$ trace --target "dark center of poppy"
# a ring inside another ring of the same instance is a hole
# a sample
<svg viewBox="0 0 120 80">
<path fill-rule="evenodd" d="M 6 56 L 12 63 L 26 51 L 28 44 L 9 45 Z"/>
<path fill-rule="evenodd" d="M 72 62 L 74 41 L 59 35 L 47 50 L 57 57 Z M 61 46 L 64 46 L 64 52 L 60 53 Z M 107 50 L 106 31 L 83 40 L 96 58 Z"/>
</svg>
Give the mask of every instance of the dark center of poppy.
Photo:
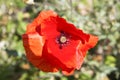
<svg viewBox="0 0 120 80">
<path fill-rule="evenodd" d="M 69 38 L 67 34 L 63 33 L 61 33 L 57 38 L 57 42 L 58 44 L 60 49 L 61 49 L 69 42 Z"/>
</svg>

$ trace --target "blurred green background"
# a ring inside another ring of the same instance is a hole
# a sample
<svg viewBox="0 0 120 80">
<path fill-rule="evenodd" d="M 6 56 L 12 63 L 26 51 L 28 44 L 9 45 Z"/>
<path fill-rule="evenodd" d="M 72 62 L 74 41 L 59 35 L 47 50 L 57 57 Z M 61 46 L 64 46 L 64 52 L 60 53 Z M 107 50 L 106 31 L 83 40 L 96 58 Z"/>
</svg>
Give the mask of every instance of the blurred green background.
<svg viewBox="0 0 120 80">
<path fill-rule="evenodd" d="M 120 80 L 120 0 L 35 0 L 35 5 L 30 5 L 26 4 L 21 0 L 0 0 L 0 80 Z M 41 10 L 49 10 L 47 9 L 51 9 L 55 11 L 62 17 L 73 23 L 79 28 L 85 31 L 85 32 L 93 34 L 98 36 L 99 37 L 99 41 L 95 48 L 92 49 L 88 51 L 88 53 L 80 70 L 76 70 L 74 74 L 70 76 L 65 76 L 60 73 L 61 72 L 55 73 L 45 73 L 37 69 L 31 65 L 28 61 L 25 56 L 25 52 L 22 43 L 21 36 L 24 32 L 25 34 L 26 26 L 26 25 L 32 21 L 38 14 Z"/>
</svg>

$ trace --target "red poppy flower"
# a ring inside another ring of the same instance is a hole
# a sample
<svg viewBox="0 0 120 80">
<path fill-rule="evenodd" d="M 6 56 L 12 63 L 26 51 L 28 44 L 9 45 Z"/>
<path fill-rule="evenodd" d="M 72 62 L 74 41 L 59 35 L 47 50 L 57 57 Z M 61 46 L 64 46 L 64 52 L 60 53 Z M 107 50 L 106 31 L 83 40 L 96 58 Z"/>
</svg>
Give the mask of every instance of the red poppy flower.
<svg viewBox="0 0 120 80">
<path fill-rule="evenodd" d="M 41 70 L 47 72 L 56 72 L 60 70 L 65 74 L 69 74 L 73 73 L 75 69 L 80 69 L 87 51 L 91 48 L 95 46 L 98 40 L 99 39 L 95 36 L 88 34 L 85 33 L 81 30 L 76 28 L 73 24 L 66 22 L 66 20 L 60 17 L 54 12 L 50 10 L 51 11 L 43 11 L 39 14 L 37 18 L 35 18 L 33 22 L 27 26 L 27 30 L 25 34 L 23 34 L 22 39 L 23 39 L 23 43 L 26 53 L 26 55 L 29 61 L 35 66 Z"/>
</svg>

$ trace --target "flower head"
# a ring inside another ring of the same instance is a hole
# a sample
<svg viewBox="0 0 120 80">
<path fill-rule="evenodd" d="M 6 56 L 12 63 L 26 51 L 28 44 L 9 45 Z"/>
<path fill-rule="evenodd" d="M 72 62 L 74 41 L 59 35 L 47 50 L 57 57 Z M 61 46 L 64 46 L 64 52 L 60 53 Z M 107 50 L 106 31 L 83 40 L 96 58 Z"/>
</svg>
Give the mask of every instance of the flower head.
<svg viewBox="0 0 120 80">
<path fill-rule="evenodd" d="M 23 34 L 22 39 L 23 39 L 23 43 L 26 53 L 26 55 L 29 61 L 35 66 L 41 70 L 47 72 L 56 72 L 60 70 L 65 74 L 69 74 L 73 73 L 75 69 L 80 69 L 87 51 L 95 46 L 98 40 L 99 39 L 95 36 L 88 34 L 85 33 L 81 30 L 76 28 L 73 24 L 66 22 L 66 20 L 60 17 L 54 11 L 48 10 L 50 11 L 43 11 L 39 14 L 37 18 L 34 19 L 32 23 L 31 23 L 27 26 L 27 30 L 25 34 Z"/>
</svg>

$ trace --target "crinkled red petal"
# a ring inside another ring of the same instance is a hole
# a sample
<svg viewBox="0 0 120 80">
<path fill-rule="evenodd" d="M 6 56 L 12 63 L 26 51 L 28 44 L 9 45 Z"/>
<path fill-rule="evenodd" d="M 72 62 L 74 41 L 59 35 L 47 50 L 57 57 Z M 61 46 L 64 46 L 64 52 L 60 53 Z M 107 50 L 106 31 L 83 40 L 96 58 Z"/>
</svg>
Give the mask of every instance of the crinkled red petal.
<svg viewBox="0 0 120 80">
<path fill-rule="evenodd" d="M 58 29 L 59 31 L 63 31 L 69 34 L 75 38 L 77 39 L 81 39 L 82 43 L 85 43 L 85 41 L 88 41 L 90 36 L 88 35 L 90 34 L 83 33 L 83 31 L 79 29 L 77 29 L 74 25 L 67 22 L 66 21 L 65 19 L 58 17 L 57 16 L 58 25 Z"/>
<path fill-rule="evenodd" d="M 27 26 L 27 30 L 26 33 L 35 32 L 36 32 L 36 30 L 37 29 L 39 29 L 37 32 L 39 33 L 41 32 L 38 32 L 39 31 L 41 30 L 41 23 L 46 19 L 47 19 L 52 16 L 53 17 L 57 16 L 57 13 L 53 12 L 55 11 L 50 10 L 48 11 L 43 11 L 38 15 L 39 16 L 35 18 L 32 23 Z"/>
<path fill-rule="evenodd" d="M 49 53 L 61 61 L 61 63 L 65 65 L 69 68 L 73 68 L 76 67 L 76 56 L 77 58 L 76 54 L 76 50 L 77 52 L 76 48 L 79 43 L 79 40 L 70 40 L 69 43 L 63 46 L 61 50 L 60 47 L 60 46 L 57 42 L 56 44 L 56 39 L 52 38 L 54 39 L 49 39 L 47 45 L 48 45 L 48 49 Z"/>
<path fill-rule="evenodd" d="M 43 51 L 44 42 L 45 42 L 43 37 L 41 36 L 37 33 L 28 33 L 30 34 L 25 34 L 22 36 L 23 40 L 23 44 L 26 52 L 26 55 L 28 59 L 33 65 L 46 72 L 55 72 L 59 70 L 55 67 L 55 66 L 51 64 L 47 58 L 46 57 L 48 56 L 44 56 L 43 52 L 44 53 L 46 53 L 44 49 Z"/>
<path fill-rule="evenodd" d="M 61 70 L 63 72 L 65 73 L 63 74 L 69 75 L 73 73 L 75 68 L 74 67 L 70 68 L 65 64 L 64 65 L 63 60 L 61 63 L 61 60 L 60 60 L 51 53 L 51 51 L 49 51 L 48 46 L 49 41 L 46 41 L 45 47 L 46 46 L 45 48 L 44 46 L 43 57 L 49 62 L 47 63 L 51 63 L 52 66 L 56 67 L 56 69 Z M 54 45 L 52 46 L 56 47 Z M 53 48 L 55 49 L 57 48 Z"/>
<path fill-rule="evenodd" d="M 83 56 L 87 55 L 85 54 L 87 50 L 88 51 L 91 47 L 92 48 L 96 45 L 98 41 L 98 37 L 91 35 L 90 34 L 90 38 L 89 41 L 84 44 L 80 44 L 79 47 L 79 49 L 83 54 L 84 52 Z"/>
<path fill-rule="evenodd" d="M 57 30 L 57 26 L 56 17 L 49 17 L 48 19 L 44 20 L 41 24 L 41 35 L 45 36 L 46 38 L 47 39 L 52 38 L 60 34 Z"/>
<path fill-rule="evenodd" d="M 69 76 L 73 74 L 75 69 L 73 68 L 68 71 L 62 71 L 63 74 L 67 76 Z"/>
<path fill-rule="evenodd" d="M 44 42 L 44 37 L 40 36 L 38 33 L 34 32 L 35 33 L 25 34 L 22 36 L 23 42 L 24 47 L 28 55 L 29 53 L 31 55 L 31 52 L 35 54 L 32 54 L 32 55 L 41 56 L 42 55 L 42 51 L 44 44 L 45 40 Z"/>
<path fill-rule="evenodd" d="M 77 60 L 78 62 L 77 61 L 78 65 L 76 68 L 76 69 L 80 69 L 80 68 L 82 64 L 87 51 L 91 48 L 92 48 L 96 45 L 98 41 L 98 37 L 91 35 L 90 34 L 90 38 L 89 41 L 84 44 L 80 43 L 79 42 L 78 49 L 78 55 L 79 55 L 77 59 L 79 60 Z"/>
<path fill-rule="evenodd" d="M 67 73 L 66 74 L 66 75 L 71 74 L 73 72 L 73 68 L 69 68 L 65 66 L 67 65 L 65 65 L 58 60 L 60 59 L 58 59 L 49 53 L 48 52 L 46 43 L 48 42 L 46 42 L 43 49 L 42 56 L 40 57 L 34 56 L 33 55 L 34 59 L 30 58 L 27 56 L 28 58 L 33 64 L 35 66 L 41 70 L 47 72 L 58 72 L 56 71 L 61 70 Z"/>
</svg>

